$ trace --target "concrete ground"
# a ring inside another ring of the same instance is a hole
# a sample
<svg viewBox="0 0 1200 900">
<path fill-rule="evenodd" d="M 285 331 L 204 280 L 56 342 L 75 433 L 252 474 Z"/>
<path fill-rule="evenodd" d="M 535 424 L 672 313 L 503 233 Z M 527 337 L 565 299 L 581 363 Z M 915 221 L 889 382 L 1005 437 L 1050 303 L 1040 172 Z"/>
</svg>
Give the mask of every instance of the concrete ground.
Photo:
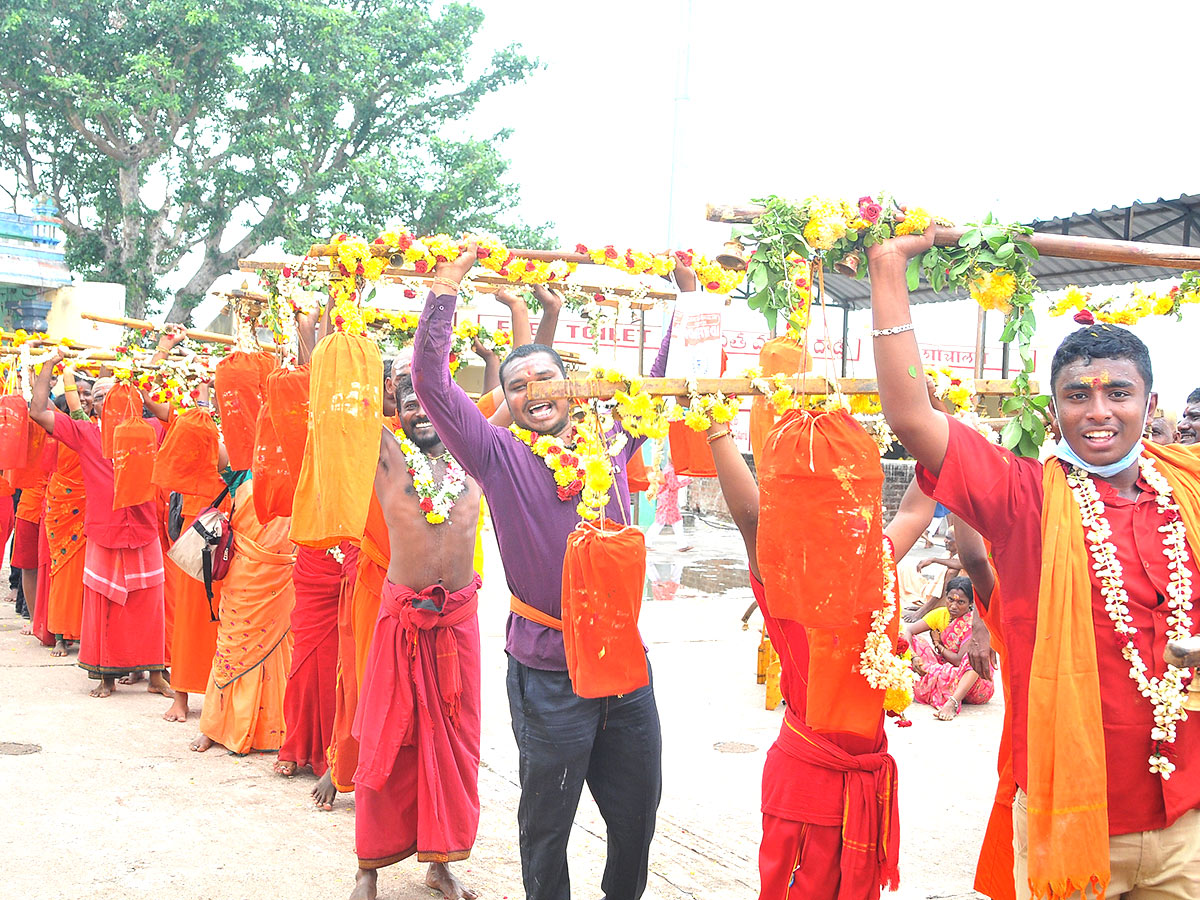
<svg viewBox="0 0 1200 900">
<path fill-rule="evenodd" d="M 194 696 L 188 724 L 162 721 L 168 702 L 139 686 L 121 687 L 106 701 L 88 698 L 89 681 L 74 659 L 54 660 L 33 639 L 21 636 L 11 602 L 0 606 L 0 775 L 9 809 L 0 842 L 5 897 L 146 900 L 235 900 L 268 896 L 300 900 L 348 897 L 355 875 L 353 798 L 340 797 L 333 812 L 316 811 L 309 798 L 311 775 L 283 779 L 271 773 L 274 755 L 233 756 L 217 748 L 202 755 L 187 750 L 199 717 L 200 698 Z M 764 690 L 754 679 L 759 617 L 744 632 L 739 619 L 751 600 L 741 543 L 735 531 L 696 523 L 691 553 L 676 552 L 670 535 L 661 536 L 649 558 L 649 587 L 640 624 L 651 655 L 663 728 L 665 781 L 646 897 L 751 900 L 756 896 L 760 782 L 764 756 L 779 728 L 783 709 L 764 710 Z M 901 887 L 895 898 L 971 898 L 974 865 L 995 786 L 995 752 L 1003 713 L 999 695 L 984 707 L 966 707 L 956 722 L 937 722 L 928 707 L 913 707 L 911 729 L 888 728 L 889 743 L 900 767 Z M 484 675 L 480 829 L 473 856 L 453 868 L 487 900 L 514 900 L 522 896 L 515 815 L 519 792 L 504 681 L 503 629 L 507 613 L 507 593 L 494 545 L 488 557 L 480 614 Z M 571 843 L 571 871 L 576 897 L 597 896 L 605 853 L 604 825 L 585 790 Z M 408 860 L 380 873 L 380 896 L 392 900 L 431 897 L 423 882 L 424 866 Z"/>
</svg>

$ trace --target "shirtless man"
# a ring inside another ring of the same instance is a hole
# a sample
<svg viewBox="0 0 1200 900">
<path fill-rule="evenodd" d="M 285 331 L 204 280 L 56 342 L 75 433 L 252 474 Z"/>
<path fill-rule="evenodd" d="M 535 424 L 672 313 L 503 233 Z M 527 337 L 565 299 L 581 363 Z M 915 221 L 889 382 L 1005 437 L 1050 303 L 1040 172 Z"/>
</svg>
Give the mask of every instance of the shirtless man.
<svg viewBox="0 0 1200 900">
<path fill-rule="evenodd" d="M 401 433 L 383 432 L 375 488 L 389 531 L 390 560 L 352 732 L 360 742 L 356 786 L 356 843 L 359 865 L 352 900 L 373 900 L 377 895 L 377 870 L 412 855 L 430 863 L 425 882 L 449 900 L 473 900 L 477 894 L 461 885 L 447 864 L 468 857 L 479 824 L 478 773 L 480 739 L 480 677 L 477 596 L 480 580 L 473 567 L 480 489 L 448 455 L 406 376 L 400 376 L 395 395 Z"/>
</svg>

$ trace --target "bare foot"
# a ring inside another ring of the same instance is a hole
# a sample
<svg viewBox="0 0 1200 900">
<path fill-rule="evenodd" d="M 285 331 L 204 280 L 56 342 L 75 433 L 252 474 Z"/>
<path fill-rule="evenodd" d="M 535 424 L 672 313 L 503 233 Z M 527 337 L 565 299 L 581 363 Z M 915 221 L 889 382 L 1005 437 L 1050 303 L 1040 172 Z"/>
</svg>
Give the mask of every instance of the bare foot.
<svg viewBox="0 0 1200 900">
<path fill-rule="evenodd" d="M 426 878 L 425 882 L 428 887 L 441 892 L 445 900 L 476 900 L 477 895 L 474 891 L 464 887 L 451 872 L 448 865 L 443 863 L 431 863 Z"/>
<path fill-rule="evenodd" d="M 958 714 L 960 710 L 960 704 L 953 698 L 949 698 L 934 714 L 937 719 L 943 721 L 948 721 L 954 719 Z"/>
<path fill-rule="evenodd" d="M 215 742 L 205 734 L 201 734 L 197 738 L 193 740 L 189 746 L 192 751 L 197 752 L 204 752 L 211 748 Z"/>
<path fill-rule="evenodd" d="M 105 698 L 111 695 L 114 689 L 114 681 L 112 677 L 103 675 L 98 686 L 89 692 L 90 696 L 96 698 Z"/>
<path fill-rule="evenodd" d="M 377 870 L 359 868 L 356 875 L 356 884 L 349 900 L 374 900 L 377 896 Z"/>
<path fill-rule="evenodd" d="M 118 683 L 124 685 L 129 685 L 136 684 L 144 678 L 145 674 L 143 671 L 136 671 L 134 672 L 130 672 L 123 676 L 118 681 Z"/>
<path fill-rule="evenodd" d="M 153 693 L 157 693 L 169 698 L 174 698 L 175 694 L 162 671 L 150 672 L 150 676 L 147 691 Z"/>
<path fill-rule="evenodd" d="M 33 633 L 31 624 L 25 624 L 21 629 L 19 633 L 26 636 L 32 636 Z"/>
<path fill-rule="evenodd" d="M 176 692 L 174 696 L 174 702 L 163 716 L 166 721 L 179 722 L 186 722 L 188 717 L 189 710 L 188 703 L 188 694 L 185 692 Z"/>
<path fill-rule="evenodd" d="M 297 770 L 297 763 L 293 761 L 278 760 L 273 766 L 273 771 L 277 774 L 286 777 L 290 777 L 294 776 Z"/>
<path fill-rule="evenodd" d="M 337 791 L 332 781 L 331 770 L 327 770 L 320 778 L 311 793 L 317 807 L 325 811 L 329 811 L 333 808 L 332 804 L 336 798 Z M 374 897 L 374 875 L 372 873 L 371 892 L 370 896 Z"/>
<path fill-rule="evenodd" d="M 55 646 L 50 650 L 50 657 L 59 658 L 67 656 L 68 652 L 65 642 L 61 638 L 56 640 Z"/>
</svg>

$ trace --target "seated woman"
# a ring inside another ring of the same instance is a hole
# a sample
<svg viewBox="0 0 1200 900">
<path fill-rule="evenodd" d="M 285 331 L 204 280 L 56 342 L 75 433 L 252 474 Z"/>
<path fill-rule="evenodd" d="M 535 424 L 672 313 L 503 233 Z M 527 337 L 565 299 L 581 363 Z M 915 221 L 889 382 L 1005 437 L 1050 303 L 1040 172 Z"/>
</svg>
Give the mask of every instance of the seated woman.
<svg viewBox="0 0 1200 900">
<path fill-rule="evenodd" d="M 919 677 L 914 687 L 914 698 L 919 702 L 937 707 L 935 715 L 939 720 L 949 720 L 958 715 L 962 703 L 982 704 L 990 700 L 994 692 L 994 680 L 982 677 L 972 668 L 966 652 L 966 645 L 971 636 L 974 595 L 971 580 L 961 575 L 950 580 L 947 585 L 946 606 L 932 611 L 916 623 L 906 623 L 904 629 L 913 651 L 913 667 Z"/>
</svg>

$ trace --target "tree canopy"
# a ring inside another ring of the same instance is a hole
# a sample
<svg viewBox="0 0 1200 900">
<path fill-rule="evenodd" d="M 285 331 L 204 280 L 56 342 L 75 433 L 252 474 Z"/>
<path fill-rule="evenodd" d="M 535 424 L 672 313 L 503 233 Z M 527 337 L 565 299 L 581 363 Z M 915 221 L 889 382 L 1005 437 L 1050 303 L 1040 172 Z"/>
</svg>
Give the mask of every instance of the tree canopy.
<svg viewBox="0 0 1200 900">
<path fill-rule="evenodd" d="M 525 244 L 545 240 L 545 229 L 509 220 L 519 189 L 505 180 L 507 162 L 498 149 L 507 131 L 481 139 L 446 135 L 487 94 L 524 79 L 536 64 L 513 45 L 496 52 L 485 65 L 471 67 L 471 48 L 484 16 L 467 3 L 435 4 L 428 0 L 163 0 L 10 0 L 0 15 L 0 159 L 30 195 L 48 194 L 63 217 L 69 264 L 86 275 L 127 285 L 126 313 L 139 317 L 165 299 L 159 280 L 185 263 L 199 260 L 169 309 L 168 321 L 182 321 L 216 279 L 261 246 L 282 237 L 293 253 L 333 230 L 372 232 L 393 219 L 422 233 L 486 228 Z"/>
</svg>

